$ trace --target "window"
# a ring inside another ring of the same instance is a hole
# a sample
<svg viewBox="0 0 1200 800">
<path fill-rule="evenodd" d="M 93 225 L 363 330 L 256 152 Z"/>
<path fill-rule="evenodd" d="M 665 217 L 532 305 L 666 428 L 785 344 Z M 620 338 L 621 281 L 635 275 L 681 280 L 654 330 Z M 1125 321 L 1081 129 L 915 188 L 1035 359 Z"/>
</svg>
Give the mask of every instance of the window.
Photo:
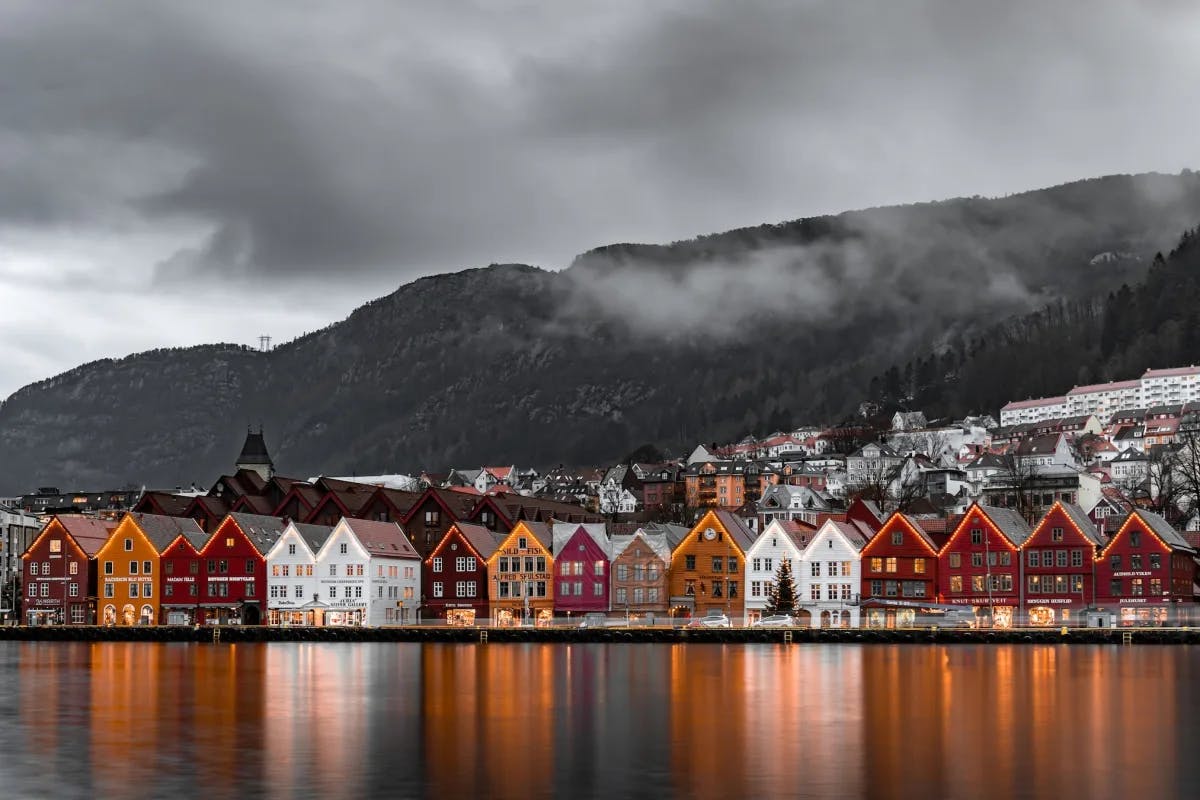
<svg viewBox="0 0 1200 800">
<path fill-rule="evenodd" d="M 476 557 L 470 556 L 466 558 L 465 571 L 472 572 L 477 570 L 478 566 Z"/>
<path fill-rule="evenodd" d="M 754 558 L 752 561 L 752 570 L 756 572 L 762 571 L 762 558 Z"/>
<path fill-rule="evenodd" d="M 1054 590 L 1056 594 L 1067 594 L 1069 589 L 1068 584 L 1068 577 L 1064 575 L 1055 575 L 1055 583 Z"/>
<path fill-rule="evenodd" d="M 974 528 L 970 530 L 971 544 L 983 544 L 983 530 L 979 528 Z"/>
<path fill-rule="evenodd" d="M 466 557 L 457 557 L 455 560 L 455 568 L 457 572 L 462 572 L 466 571 Z"/>
<path fill-rule="evenodd" d="M 961 575 L 955 575 L 950 577 L 950 589 L 952 593 L 961 593 L 963 590 L 963 579 Z"/>
<path fill-rule="evenodd" d="M 40 566 L 39 562 L 30 562 L 30 574 L 34 576 L 39 575 Z"/>
<path fill-rule="evenodd" d="M 142 566 L 142 574 L 147 575 L 152 574 L 152 561 L 143 561 Z"/>
<path fill-rule="evenodd" d="M 972 576 L 972 592 L 981 592 L 985 591 L 985 576 L 980 575 Z"/>
<path fill-rule="evenodd" d="M 443 583 L 439 581 L 435 581 L 433 584 L 433 597 L 438 598 L 443 597 Z"/>
<path fill-rule="evenodd" d="M 1080 549 L 1075 549 L 1071 551 L 1071 567 L 1079 567 L 1083 566 L 1084 558 L 1084 551 Z"/>
<path fill-rule="evenodd" d="M 837 591 L 838 587 L 834 584 L 826 584 L 826 600 L 833 600 L 837 599 Z"/>
<path fill-rule="evenodd" d="M 296 544 L 288 544 L 288 555 L 296 555 Z"/>
<path fill-rule="evenodd" d="M 139 595 L 139 584 L 136 582 L 131 582 L 127 584 L 128 588 L 128 596 L 131 598 L 137 598 Z"/>
<path fill-rule="evenodd" d="M 627 590 L 624 588 L 617 588 L 616 591 L 616 601 L 623 604 L 627 602 Z"/>
<path fill-rule="evenodd" d="M 528 549 L 527 537 L 518 537 L 518 549 Z"/>
<path fill-rule="evenodd" d="M 456 598 L 463 598 L 467 597 L 466 588 L 466 581 L 457 581 L 455 586 Z"/>
<path fill-rule="evenodd" d="M 818 584 L 812 584 L 810 588 L 810 598 L 815 601 L 820 600 L 821 590 L 821 586 Z"/>
<path fill-rule="evenodd" d="M 245 575 L 253 575 L 256 570 L 256 563 L 255 559 L 246 559 L 245 564 Z"/>
<path fill-rule="evenodd" d="M 1012 562 L 1012 553 L 1009 551 L 1001 551 L 999 555 L 999 564 L 1002 566 L 1011 566 Z"/>
<path fill-rule="evenodd" d="M 883 559 L 878 557 L 872 557 L 869 563 L 871 572 L 876 573 L 882 572 L 883 566 Z"/>
<path fill-rule="evenodd" d="M 1040 576 L 1034 575 L 1029 575 L 1027 581 L 1027 590 L 1029 594 L 1036 594 L 1040 593 Z"/>
<path fill-rule="evenodd" d="M 572 570 L 573 574 L 580 577 L 583 573 L 583 562 L 571 562 Z"/>
<path fill-rule="evenodd" d="M 431 510 L 426 510 L 424 513 L 424 521 L 426 526 L 437 526 L 440 522 L 440 511 L 436 509 Z"/>
<path fill-rule="evenodd" d="M 49 543 L 49 552 L 54 553 L 60 553 L 62 546 L 62 539 L 52 539 Z"/>
<path fill-rule="evenodd" d="M 139 568 L 139 562 L 135 561 L 129 561 L 129 575 L 137 575 Z"/>
<path fill-rule="evenodd" d="M 1149 567 L 1152 569 L 1161 569 L 1161 555 L 1157 553 L 1149 554 Z M 75 567 L 73 563 L 71 567 Z"/>
<path fill-rule="evenodd" d="M 339 549 L 340 554 L 348 554 L 348 543 L 344 542 L 340 544 Z"/>
<path fill-rule="evenodd" d="M 1153 596 L 1160 596 L 1164 594 L 1162 584 L 1162 580 L 1158 578 L 1152 578 L 1150 581 L 1150 594 Z"/>
<path fill-rule="evenodd" d="M 329 564 L 329 575 L 336 578 L 337 572 L 337 564 Z"/>
<path fill-rule="evenodd" d="M 851 576 L 851 571 L 852 561 L 844 561 L 840 562 L 841 566 L 841 570 L 840 572 L 841 576 L 846 577 Z"/>
<path fill-rule="evenodd" d="M 153 586 L 152 582 L 143 582 L 142 587 L 142 598 L 149 598 L 153 596 Z M 249 590 L 252 591 L 252 585 Z"/>
<path fill-rule="evenodd" d="M 338 594 L 338 586 L 329 586 L 329 597 L 332 599 L 336 599 Z M 440 584 L 435 584 L 435 586 L 440 586 Z M 440 596 L 439 594 L 434 596 Z"/>
<path fill-rule="evenodd" d="M 660 573 L 659 568 L 657 564 L 651 564 L 648 569 L 648 580 L 653 581 L 659 580 Z"/>
<path fill-rule="evenodd" d="M 628 565 L 621 564 L 616 566 L 616 576 L 618 580 L 628 580 L 629 573 L 629 569 Z"/>
<path fill-rule="evenodd" d="M 604 587 L 602 583 L 593 583 L 593 597 L 602 597 L 604 592 L 603 591 Z M 640 589 L 635 591 L 641 592 Z"/>
<path fill-rule="evenodd" d="M 987 562 L 989 566 L 996 566 L 998 562 L 998 554 L 995 552 L 987 552 Z"/>
<path fill-rule="evenodd" d="M 68 586 L 68 597 L 78 597 L 79 593 L 79 585 L 76 583 L 70 583 Z"/>
<path fill-rule="evenodd" d="M 1084 576 L 1080 574 L 1070 575 L 1071 583 L 1071 593 L 1082 593 L 1084 588 Z"/>
<path fill-rule="evenodd" d="M 128 552 L 133 550 L 133 546 L 132 539 L 126 538 L 123 543 L 124 547 L 124 550 Z"/>
<path fill-rule="evenodd" d="M 872 580 L 870 583 L 870 588 L 871 596 L 882 596 L 882 581 L 878 580 Z"/>
<path fill-rule="evenodd" d="M 498 564 L 498 571 L 502 573 L 506 573 L 510 571 L 509 566 L 509 561 L 508 557 L 500 557 Z"/>
<path fill-rule="evenodd" d="M 1141 532 L 1134 530 L 1130 532 L 1129 540 L 1131 547 L 1140 547 L 1141 541 Z"/>
<path fill-rule="evenodd" d="M 113 598 L 115 595 L 114 588 L 115 590 L 114 584 L 110 583 L 106 583 L 104 589 L 104 597 L 109 598 Z M 30 589 L 32 593 L 34 587 L 31 583 Z"/>
<path fill-rule="evenodd" d="M 1055 551 L 1055 567 L 1064 567 L 1068 566 L 1068 551 L 1060 549 Z"/>
<path fill-rule="evenodd" d="M 889 597 L 896 597 L 898 593 L 898 582 L 894 580 L 885 581 L 885 595 Z"/>
<path fill-rule="evenodd" d="M 1131 596 L 1141 596 L 1144 592 L 1143 579 L 1139 578 L 1133 578 L 1131 581 Z"/>
<path fill-rule="evenodd" d="M 1062 527 L 1056 527 L 1052 528 L 1051 535 L 1051 540 L 1054 542 L 1062 542 L 1064 539 L 1064 531 Z"/>
<path fill-rule="evenodd" d="M 896 573 L 898 568 L 897 562 L 897 558 L 893 557 L 889 557 L 886 559 L 885 570 L 888 573 Z M 832 574 L 832 571 L 829 573 Z"/>
<path fill-rule="evenodd" d="M 432 566 L 433 572 L 442 572 L 443 568 L 443 561 L 442 557 L 434 557 L 432 561 Z M 507 571 L 503 566 L 501 571 Z M 501 559 L 506 563 L 508 559 Z"/>
<path fill-rule="evenodd" d="M 696 568 L 696 557 L 693 555 L 685 555 L 685 569 L 693 572 Z"/>
<path fill-rule="evenodd" d="M 984 554 L 976 552 L 971 554 L 971 561 L 973 567 L 983 567 L 983 558 Z"/>
<path fill-rule="evenodd" d="M 1110 558 L 1110 568 L 1114 570 L 1121 570 L 1121 558 L 1120 554 L 1113 554 Z"/>
<path fill-rule="evenodd" d="M 69 563 L 69 569 L 68 571 L 70 575 L 78 575 L 78 563 L 73 561 Z"/>
<path fill-rule="evenodd" d="M 294 590 L 293 588 L 295 598 L 301 598 L 303 595 L 303 585 L 294 585 Z"/>
<path fill-rule="evenodd" d="M 47 583 L 40 583 L 40 597 L 48 597 L 50 585 Z"/>
<path fill-rule="evenodd" d="M 810 567 L 810 572 L 812 577 L 820 577 L 820 562 L 813 561 Z"/>
<path fill-rule="evenodd" d="M 539 556 L 535 558 L 536 566 L 536 572 L 541 573 L 545 573 L 547 570 L 547 562 L 545 556 Z"/>
<path fill-rule="evenodd" d="M 225 541 L 225 545 L 227 548 L 231 548 L 235 546 L 235 541 L 234 537 L 228 537 Z"/>
<path fill-rule="evenodd" d="M 221 574 L 226 574 L 228 571 L 228 561 L 224 560 L 218 560 L 218 572 Z"/>
<path fill-rule="evenodd" d="M 1131 554 L 1130 559 L 1130 570 L 1140 570 L 1142 567 L 1142 558 L 1141 554 Z"/>
<path fill-rule="evenodd" d="M 891 532 L 891 545 L 903 545 L 903 530 L 895 530 Z"/>
<path fill-rule="evenodd" d="M 961 553 L 951 553 L 948 560 L 950 568 L 961 568 Z"/>
<path fill-rule="evenodd" d="M 926 571 L 926 560 L 923 558 L 915 558 L 913 561 L 913 570 L 914 574 L 924 574 Z"/>
<path fill-rule="evenodd" d="M 199 574 L 199 560 L 191 560 L 189 564 L 189 570 L 190 574 L 195 575 Z"/>
</svg>

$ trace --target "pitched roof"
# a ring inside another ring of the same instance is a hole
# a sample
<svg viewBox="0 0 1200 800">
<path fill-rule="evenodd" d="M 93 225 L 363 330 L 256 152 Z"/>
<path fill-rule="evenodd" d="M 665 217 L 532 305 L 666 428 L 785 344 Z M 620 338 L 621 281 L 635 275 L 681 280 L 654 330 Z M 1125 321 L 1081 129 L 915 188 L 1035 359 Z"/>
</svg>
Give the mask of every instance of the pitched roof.
<svg viewBox="0 0 1200 800">
<path fill-rule="evenodd" d="M 240 512 L 232 512 L 225 519 L 231 519 L 246 536 L 260 554 L 265 555 L 282 534 L 286 526 L 283 520 L 277 517 L 244 513 Z"/>
<path fill-rule="evenodd" d="M 194 495 L 182 495 L 161 491 L 147 491 L 142 496 L 135 508 L 142 509 L 144 505 L 149 507 L 147 511 L 156 511 L 168 515 L 183 515 L 194 499 Z"/>
<path fill-rule="evenodd" d="M 640 538 L 651 551 L 665 563 L 669 563 L 673 547 L 665 531 L 656 531 L 640 528 L 632 534 L 615 536 L 612 537 L 612 559 L 615 560 L 631 546 L 635 540 Z"/>
<path fill-rule="evenodd" d="M 978 504 L 976 506 L 1000 531 L 1014 546 L 1019 546 L 1031 536 L 1032 530 L 1026 520 L 1015 509 L 990 506 Z"/>
<path fill-rule="evenodd" d="M 370 555 L 383 557 L 420 559 L 419 555 L 407 539 L 402 528 L 397 523 L 351 518 L 347 518 L 343 521 Z"/>
<path fill-rule="evenodd" d="M 740 549 L 744 553 L 749 549 L 756 537 L 754 533 L 745 524 L 742 519 L 728 511 L 717 510 L 712 512 Z"/>
<path fill-rule="evenodd" d="M 463 536 L 476 551 L 482 559 L 486 560 L 492 556 L 506 537 L 501 533 L 494 532 L 483 526 L 461 522 L 455 522 L 452 526 Z"/>
<path fill-rule="evenodd" d="M 875 533 L 864 523 L 855 521 L 851 522 L 838 521 L 830 519 L 823 524 L 822 528 L 829 527 L 839 532 L 854 549 L 860 552 Z M 820 530 L 816 535 L 820 536 Z"/>
<path fill-rule="evenodd" d="M 605 523 L 588 523 L 554 522 L 551 527 L 553 546 L 552 552 L 557 555 L 576 534 L 581 529 L 611 560 L 612 554 L 612 543 L 609 538 Z"/>
<path fill-rule="evenodd" d="M 1092 394 L 1110 391 L 1123 390 L 1140 388 L 1141 383 L 1139 379 L 1104 383 L 1080 386 L 1076 386 L 1069 391 L 1067 396 L 1075 396 L 1085 394 Z"/>
<path fill-rule="evenodd" d="M 1065 403 L 1066 398 L 1062 395 L 1057 397 L 1030 399 L 1015 401 L 1011 401 L 1001 408 L 1002 411 L 1008 411 L 1054 405 L 1061 405 Z"/>
<path fill-rule="evenodd" d="M 261 429 L 256 433 L 248 430 L 242 449 L 235 463 L 239 465 L 273 465 L 268 453 L 263 434 Z"/>
<path fill-rule="evenodd" d="M 334 527 L 307 523 L 301 523 L 293 521 L 290 523 L 296 530 L 299 535 L 309 548 L 311 552 L 315 554 L 327 540 L 332 533 Z"/>
<path fill-rule="evenodd" d="M 1192 366 L 1183 367 L 1156 369 L 1149 369 L 1143 373 L 1142 378 L 1152 378 L 1175 377 L 1200 374 L 1200 367 Z"/>
<path fill-rule="evenodd" d="M 515 531 L 517 526 L 523 526 L 541 545 L 548 552 L 553 553 L 553 536 L 549 527 L 546 523 L 525 520 L 521 520 L 515 525 L 513 530 Z"/>
<path fill-rule="evenodd" d="M 51 521 L 57 520 L 76 543 L 89 557 L 94 557 L 107 541 L 112 531 L 116 529 L 117 522 L 70 514 L 54 515 Z"/>
<path fill-rule="evenodd" d="M 1080 507 L 1074 504 L 1060 501 L 1058 504 L 1088 540 L 1097 545 L 1105 545 L 1105 540 L 1090 518 L 1086 515 Z"/>
<path fill-rule="evenodd" d="M 1183 536 L 1177 531 L 1161 516 L 1153 512 L 1142 509 L 1136 509 L 1131 513 L 1140 518 L 1157 536 L 1174 549 L 1183 549 L 1191 551 L 1192 548 Z"/>
<path fill-rule="evenodd" d="M 189 535 L 189 540 L 195 545 L 192 535 L 207 540 L 207 536 L 193 518 L 187 517 L 173 517 L 135 512 L 127 514 L 151 543 L 157 553 L 161 554 L 165 550 L 181 535 Z"/>
</svg>

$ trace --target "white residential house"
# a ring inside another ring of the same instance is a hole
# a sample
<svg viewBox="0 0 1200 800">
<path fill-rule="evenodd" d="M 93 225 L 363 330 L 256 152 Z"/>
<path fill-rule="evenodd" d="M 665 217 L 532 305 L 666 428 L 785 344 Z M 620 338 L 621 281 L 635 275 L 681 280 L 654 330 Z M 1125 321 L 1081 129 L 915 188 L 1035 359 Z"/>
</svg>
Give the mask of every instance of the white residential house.
<svg viewBox="0 0 1200 800">
<path fill-rule="evenodd" d="M 758 529 L 763 531 L 773 520 L 800 520 L 815 526 L 818 514 L 831 511 L 832 505 L 829 498 L 806 486 L 796 486 L 785 484 L 775 484 L 768 487 L 757 503 Z"/>
<path fill-rule="evenodd" d="M 856 487 L 874 483 L 883 475 L 900 464 L 902 459 L 888 444 L 873 441 L 846 457 L 847 487 Z"/>
<path fill-rule="evenodd" d="M 413 621 L 420 600 L 421 560 L 398 524 L 386 522 L 345 518 L 338 523 L 317 553 L 316 574 L 320 600 L 329 607 L 324 616 L 326 625 L 360 625 L 375 626 Z"/>
<path fill-rule="evenodd" d="M 1130 380 L 1074 387 L 1066 396 L 1066 413 L 1062 416 L 1094 415 L 1106 423 L 1115 412 L 1136 407 L 1142 404 L 1142 380 Z"/>
<path fill-rule="evenodd" d="M 316 574 L 317 554 L 334 529 L 326 526 L 289 522 L 280 537 L 266 554 L 266 563 L 268 595 L 267 605 L 269 625 L 314 625 L 326 608 L 319 596 L 319 587 Z"/>
<path fill-rule="evenodd" d="M 911 412 L 905 412 L 897 411 L 893 416 L 891 425 L 892 431 L 909 431 L 921 429 L 927 425 L 927 421 L 924 413 L 919 411 Z"/>
<path fill-rule="evenodd" d="M 767 525 L 745 554 L 746 573 L 745 580 L 746 589 L 745 604 L 746 624 L 750 624 L 762 618 L 771 587 L 775 581 L 782 560 L 789 560 L 793 580 L 799 601 L 801 559 L 806 546 L 813 534 L 813 530 L 794 522 L 775 520 Z"/>
<path fill-rule="evenodd" d="M 848 485 L 848 478 L 846 470 L 841 468 L 837 468 L 829 471 L 826 476 L 826 491 L 831 497 L 843 499 L 847 496 Z"/>
<path fill-rule="evenodd" d="M 1052 433 L 1023 440 L 1018 445 L 1016 455 L 1018 463 L 1023 467 L 1074 466 L 1077 462 L 1077 458 L 1068 441 L 1066 436 L 1060 433 Z"/>
<path fill-rule="evenodd" d="M 1149 458 L 1137 449 L 1130 447 L 1109 462 L 1110 475 L 1114 483 L 1121 487 L 1126 488 L 1132 487 L 1144 481 L 1148 475 L 1150 462 Z"/>
<path fill-rule="evenodd" d="M 1137 405 L 1148 407 L 1154 406 L 1200 402 L 1200 367 L 1190 366 L 1164 369 L 1148 369 L 1140 378 L 1141 399 Z"/>
<path fill-rule="evenodd" d="M 1038 422 L 1059 418 L 1067 416 L 1067 400 L 1065 396 L 1031 399 L 1009 402 L 1000 411 L 1000 426 L 1007 426 Z"/>
<path fill-rule="evenodd" d="M 802 563 L 797 579 L 798 599 L 802 620 L 813 627 L 857 627 L 859 623 L 858 601 L 861 590 L 861 552 L 874 533 L 862 522 L 841 522 L 827 519 L 812 537 L 802 555 Z"/>
</svg>

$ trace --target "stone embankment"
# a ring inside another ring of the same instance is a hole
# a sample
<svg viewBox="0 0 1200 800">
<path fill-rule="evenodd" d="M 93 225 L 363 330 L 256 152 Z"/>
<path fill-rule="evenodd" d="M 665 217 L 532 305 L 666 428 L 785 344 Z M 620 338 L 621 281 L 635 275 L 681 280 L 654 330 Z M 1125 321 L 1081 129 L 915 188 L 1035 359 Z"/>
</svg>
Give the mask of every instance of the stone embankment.
<svg viewBox="0 0 1200 800">
<path fill-rule="evenodd" d="M 380 628 L 228 626 L 185 627 L 181 626 L 125 627 L 43 626 L 39 627 L 0 627 L 0 641 L 113 641 L 231 643 L 274 642 L 419 642 L 442 643 L 649 643 L 744 644 L 773 643 L 916 644 L 1200 644 L 1200 628 L 1054 628 L 991 630 L 957 629 L 740 629 L 624 628 L 475 628 L 426 626 Z"/>
</svg>

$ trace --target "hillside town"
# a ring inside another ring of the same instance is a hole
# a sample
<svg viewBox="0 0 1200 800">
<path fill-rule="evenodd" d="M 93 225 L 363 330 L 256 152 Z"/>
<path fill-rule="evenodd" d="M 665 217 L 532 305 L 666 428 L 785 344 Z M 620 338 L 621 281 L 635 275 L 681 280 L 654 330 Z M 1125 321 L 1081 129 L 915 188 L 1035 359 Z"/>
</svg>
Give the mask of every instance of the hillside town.
<svg viewBox="0 0 1200 800">
<path fill-rule="evenodd" d="M 639 460 L 590 469 L 489 466 L 406 475 L 286 477 L 277 473 L 262 429 L 249 431 L 233 469 L 208 487 L 63 492 L 49 487 L 0 501 L 0 573 L 5 621 L 35 625 L 271 624 L 276 625 L 404 625 L 688 624 L 711 614 L 735 625 L 760 623 L 778 589 L 785 562 L 796 600 L 787 610 L 799 625 L 893 627 L 933 618 L 979 626 L 1189 623 L 1198 598 L 1197 551 L 1200 547 L 1200 367 L 1149 370 L 1138 380 L 1077 387 L 1061 397 L 1014 400 L 993 416 L 933 421 L 919 411 L 901 410 L 832 427 L 806 427 L 723 444 L 698 445 L 686 457 Z"/>
</svg>

